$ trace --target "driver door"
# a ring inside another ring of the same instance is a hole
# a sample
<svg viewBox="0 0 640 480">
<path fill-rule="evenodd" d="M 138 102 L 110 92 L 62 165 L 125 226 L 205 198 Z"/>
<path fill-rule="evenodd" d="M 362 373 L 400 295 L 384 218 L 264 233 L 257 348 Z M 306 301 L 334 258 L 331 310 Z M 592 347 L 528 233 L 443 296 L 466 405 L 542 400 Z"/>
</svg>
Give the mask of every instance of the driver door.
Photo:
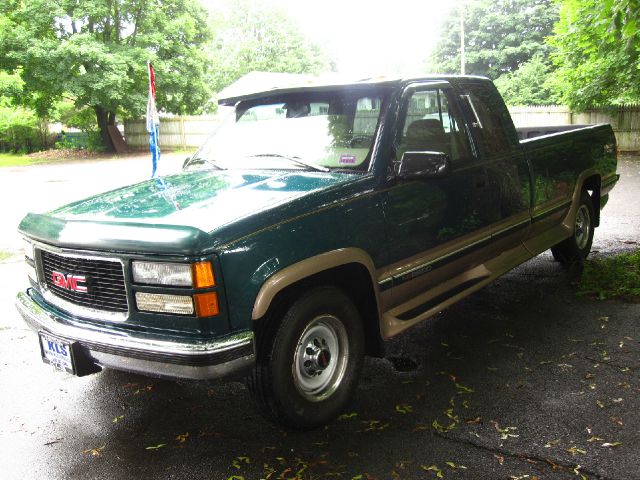
<svg viewBox="0 0 640 480">
<path fill-rule="evenodd" d="M 426 178 L 403 180 L 394 175 L 389 177 L 385 211 L 388 244 L 387 249 L 391 263 L 383 276 L 383 284 L 392 288 L 391 297 L 393 305 L 398 305 L 441 282 L 454 277 L 480 261 L 471 245 L 485 236 L 490 238 L 490 224 L 495 221 L 495 209 L 491 204 L 491 197 L 485 170 L 473 153 L 470 137 L 456 102 L 457 97 L 448 83 L 408 86 L 404 93 L 396 133 L 395 157 L 392 161 L 396 168 L 404 153 L 411 151 L 441 152 L 449 156 L 451 164 L 450 173 L 442 178 Z"/>
</svg>

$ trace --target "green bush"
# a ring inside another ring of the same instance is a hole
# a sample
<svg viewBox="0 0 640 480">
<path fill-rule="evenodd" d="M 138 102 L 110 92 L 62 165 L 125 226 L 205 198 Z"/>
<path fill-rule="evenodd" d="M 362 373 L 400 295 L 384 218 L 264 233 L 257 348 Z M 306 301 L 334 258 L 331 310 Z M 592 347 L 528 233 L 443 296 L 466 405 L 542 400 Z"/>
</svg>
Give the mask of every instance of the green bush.
<svg viewBox="0 0 640 480">
<path fill-rule="evenodd" d="M 61 102 L 57 107 L 56 119 L 65 126 L 78 129 L 85 134 L 80 141 L 68 138 L 59 140 L 56 144 L 56 148 L 67 148 L 84 149 L 92 151 L 104 151 L 105 149 L 96 120 L 95 111 L 89 107 L 76 107 L 72 102 Z"/>
<path fill-rule="evenodd" d="M 46 128 L 38 119 L 33 111 L 20 107 L 4 106 L 0 105 L 0 151 L 7 152 L 16 152 L 25 153 L 43 149 L 46 145 Z"/>
</svg>

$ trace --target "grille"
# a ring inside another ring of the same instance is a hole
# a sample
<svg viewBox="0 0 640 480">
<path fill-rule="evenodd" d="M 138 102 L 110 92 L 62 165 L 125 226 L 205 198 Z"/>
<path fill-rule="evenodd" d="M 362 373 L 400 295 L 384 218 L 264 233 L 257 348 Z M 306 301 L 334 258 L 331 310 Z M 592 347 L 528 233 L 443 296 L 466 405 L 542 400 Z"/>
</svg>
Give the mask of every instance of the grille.
<svg viewBox="0 0 640 480">
<path fill-rule="evenodd" d="M 75 257 L 62 256 L 43 250 L 41 254 L 43 271 L 46 284 L 51 293 L 71 303 L 84 307 L 111 312 L 128 312 L 128 306 L 122 265 L 118 262 Z M 65 275 L 70 274 L 86 276 L 87 292 L 78 292 L 60 287 L 53 283 L 52 272 L 56 271 Z"/>
</svg>

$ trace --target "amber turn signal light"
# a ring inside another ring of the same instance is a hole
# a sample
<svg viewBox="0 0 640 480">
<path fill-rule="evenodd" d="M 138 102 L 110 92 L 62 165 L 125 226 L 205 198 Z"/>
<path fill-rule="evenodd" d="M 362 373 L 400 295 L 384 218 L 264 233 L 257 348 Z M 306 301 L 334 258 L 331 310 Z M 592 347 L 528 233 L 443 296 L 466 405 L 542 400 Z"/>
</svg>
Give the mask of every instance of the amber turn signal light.
<svg viewBox="0 0 640 480">
<path fill-rule="evenodd" d="M 214 316 L 219 314 L 219 308 L 218 297 L 216 292 L 209 292 L 205 293 L 195 294 L 193 298 L 195 306 L 196 314 L 199 317 L 203 317 Z"/>
<path fill-rule="evenodd" d="M 192 264 L 192 269 L 194 282 L 194 288 L 206 288 L 215 286 L 215 280 L 211 262 L 207 261 L 203 261 Z"/>
</svg>

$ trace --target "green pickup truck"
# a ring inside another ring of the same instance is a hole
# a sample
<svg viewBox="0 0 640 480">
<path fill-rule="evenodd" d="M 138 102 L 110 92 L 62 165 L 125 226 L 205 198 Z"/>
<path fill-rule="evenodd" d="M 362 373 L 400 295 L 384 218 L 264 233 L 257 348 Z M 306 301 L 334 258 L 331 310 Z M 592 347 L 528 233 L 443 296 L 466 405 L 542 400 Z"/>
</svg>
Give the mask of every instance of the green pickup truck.
<svg viewBox="0 0 640 480">
<path fill-rule="evenodd" d="M 602 209 L 616 181 L 617 147 L 610 125 L 518 131 L 494 85 L 487 79 L 468 76 L 431 76 L 409 79 L 374 78 L 346 84 L 307 84 L 222 99 L 220 103 L 235 109 L 180 172 L 105 193 L 41 214 L 28 214 L 21 223 L 30 288 L 17 294 L 16 306 L 26 321 L 37 333 L 43 360 L 74 375 L 84 375 L 110 368 L 163 377 L 199 379 L 244 377 L 262 412 L 290 428 L 312 428 L 328 422 L 343 410 L 356 386 L 365 355 L 382 356 L 384 341 L 431 317 L 525 261 L 550 248 L 556 260 L 567 265 L 587 257 Z"/>
</svg>

